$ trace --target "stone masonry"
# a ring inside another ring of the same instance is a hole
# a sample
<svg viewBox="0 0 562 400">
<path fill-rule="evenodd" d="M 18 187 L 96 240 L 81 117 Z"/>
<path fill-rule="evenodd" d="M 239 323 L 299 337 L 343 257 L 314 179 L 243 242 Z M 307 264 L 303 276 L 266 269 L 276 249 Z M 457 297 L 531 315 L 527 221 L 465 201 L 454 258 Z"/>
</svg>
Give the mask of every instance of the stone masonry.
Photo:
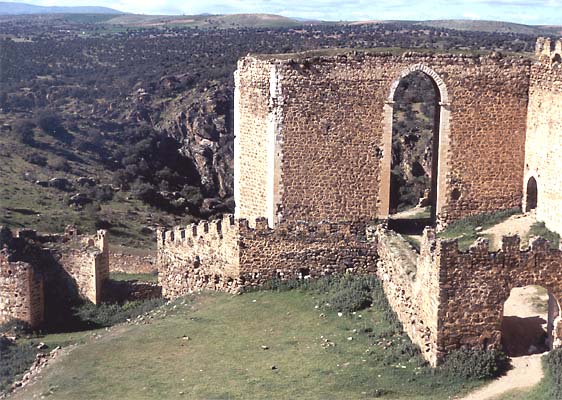
<svg viewBox="0 0 562 400">
<path fill-rule="evenodd" d="M 164 296 L 172 298 L 203 289 L 219 290 L 235 293 L 254 287 L 258 287 L 273 279 L 286 280 L 315 278 L 345 272 L 364 274 L 374 273 L 376 264 L 376 251 L 373 245 L 357 235 L 358 229 L 348 224 L 332 224 L 328 223 L 310 224 L 304 222 L 293 224 L 282 223 L 274 230 L 268 227 L 266 218 L 258 219 L 252 228 L 247 220 L 239 220 L 228 214 L 221 220 L 199 224 L 158 233 L 158 258 L 159 280 Z"/>
<path fill-rule="evenodd" d="M 403 325 L 405 331 L 415 343 L 419 345 L 425 358 L 433 365 L 437 365 L 448 352 L 461 348 L 492 349 L 501 349 L 501 327 L 504 305 L 513 288 L 537 285 L 546 288 L 551 296 L 548 326 L 550 347 L 560 347 L 562 343 L 562 323 L 560 317 L 560 302 L 562 298 L 562 251 L 551 249 L 548 242 L 539 238 L 532 241 L 530 248 L 521 250 L 519 236 L 504 237 L 500 251 L 490 253 L 487 240 L 479 240 L 466 252 L 460 251 L 456 240 L 437 239 L 434 230 L 427 228 L 423 235 L 419 257 L 415 254 L 410 262 L 399 256 L 407 242 L 380 226 L 375 233 L 375 240 L 378 244 L 379 265 L 377 271 L 388 299 Z M 402 246 L 391 242 L 402 240 Z"/>
<path fill-rule="evenodd" d="M 388 217 L 390 180 L 392 106 L 395 90 L 402 77 L 414 71 L 422 71 L 434 81 L 440 98 L 440 120 L 438 133 L 437 218 L 442 224 L 471 215 L 515 207 L 521 204 L 528 97 L 531 68 L 529 59 L 503 57 L 499 55 L 481 56 L 407 53 L 400 56 L 382 53 L 355 53 L 316 57 L 295 56 L 250 56 L 240 59 L 236 75 L 237 91 L 235 98 L 235 147 L 236 217 L 250 219 L 266 216 L 271 227 L 282 221 L 364 221 Z"/>
<path fill-rule="evenodd" d="M 532 65 L 531 82 L 529 90 L 529 102 L 527 124 L 527 135 L 525 149 L 525 178 L 523 186 L 524 192 L 523 201 L 526 208 L 527 194 L 527 182 L 532 178 L 536 178 L 538 191 L 536 212 L 538 221 L 544 221 L 548 228 L 562 235 L 562 185 L 560 185 L 560 173 L 562 169 L 562 106 L 562 39 L 552 43 L 549 39 L 542 39 L 537 42 L 537 55 L 541 61 Z"/>
<path fill-rule="evenodd" d="M 75 230 L 69 230 L 63 235 L 40 235 L 30 230 L 21 230 L 15 236 L 7 228 L 0 228 L 0 324 L 13 319 L 25 321 L 35 328 L 44 322 L 46 305 L 51 300 L 45 293 L 53 293 L 66 299 L 79 298 L 87 299 L 98 305 L 102 299 L 104 286 L 109 277 L 109 266 L 108 249 L 105 231 L 100 231 L 94 236 L 78 235 Z"/>
<path fill-rule="evenodd" d="M 157 266 L 164 296 L 175 297 L 197 290 L 208 289 L 236 292 L 262 285 L 271 279 L 307 279 L 336 273 L 375 274 L 381 279 L 387 297 L 407 333 L 431 365 L 438 365 L 449 352 L 463 347 L 483 349 L 500 348 L 503 306 L 512 288 L 530 285 L 542 285 L 550 293 L 548 331 L 551 347 L 562 346 L 560 307 L 562 296 L 562 251 L 550 249 L 545 240 L 533 240 L 529 249 L 520 249 L 518 237 L 504 237 L 501 251 L 490 253 L 487 242 L 479 241 L 467 252 L 460 252 L 456 242 L 437 239 L 433 228 L 426 228 L 418 255 L 400 236 L 380 225 L 373 232 L 370 221 L 388 219 L 389 207 L 391 144 L 394 93 L 402 77 L 419 70 L 432 78 L 440 100 L 437 132 L 436 225 L 438 229 L 464 217 L 534 204 L 526 189 L 531 176 L 538 182 L 537 217 L 550 228 L 562 234 L 562 187 L 559 183 L 561 142 L 562 42 L 540 38 L 537 44 L 536 60 L 520 57 L 404 53 L 400 56 L 388 53 L 358 52 L 318 56 L 304 54 L 246 57 L 240 60 L 235 77 L 235 216 L 226 216 L 221 220 L 158 232 Z"/>
</svg>

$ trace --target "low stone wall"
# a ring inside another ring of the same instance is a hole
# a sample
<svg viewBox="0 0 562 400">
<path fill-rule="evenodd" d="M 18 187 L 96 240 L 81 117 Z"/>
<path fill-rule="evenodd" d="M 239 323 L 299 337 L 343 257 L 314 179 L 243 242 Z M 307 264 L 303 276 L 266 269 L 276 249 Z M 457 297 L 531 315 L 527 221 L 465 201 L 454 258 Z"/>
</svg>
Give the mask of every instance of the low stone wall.
<svg viewBox="0 0 562 400">
<path fill-rule="evenodd" d="M 435 239 L 429 232 L 424 235 L 419 257 L 411 247 L 400 235 L 379 226 L 375 233 L 378 255 L 380 259 L 377 265 L 377 275 L 381 281 L 389 303 L 402 323 L 404 330 L 415 344 L 419 346 L 423 356 L 434 366 L 438 363 L 437 337 L 439 329 L 438 325 L 439 287 L 439 271 L 432 253 L 430 242 Z"/>
<path fill-rule="evenodd" d="M 366 241 L 363 227 L 346 224 L 318 223 L 308 224 L 304 222 L 290 224 L 281 223 L 274 229 L 270 229 L 265 218 L 256 219 L 255 228 L 251 228 L 246 220 L 240 220 L 240 278 L 242 288 L 258 287 L 273 279 L 286 280 L 306 279 L 347 272 L 355 274 L 371 274 L 375 273 L 377 256 L 374 244 Z"/>
<path fill-rule="evenodd" d="M 122 303 L 126 301 L 133 301 L 155 299 L 162 297 L 162 287 L 154 283 L 131 281 L 109 281 L 106 285 L 106 295 L 103 301 Z"/>
<path fill-rule="evenodd" d="M 117 251 L 109 251 L 109 263 L 111 267 L 111 272 L 117 272 L 131 274 L 148 274 L 157 271 L 156 262 L 156 256 L 151 254 L 143 256 L 131 254 L 127 254 Z"/>
</svg>

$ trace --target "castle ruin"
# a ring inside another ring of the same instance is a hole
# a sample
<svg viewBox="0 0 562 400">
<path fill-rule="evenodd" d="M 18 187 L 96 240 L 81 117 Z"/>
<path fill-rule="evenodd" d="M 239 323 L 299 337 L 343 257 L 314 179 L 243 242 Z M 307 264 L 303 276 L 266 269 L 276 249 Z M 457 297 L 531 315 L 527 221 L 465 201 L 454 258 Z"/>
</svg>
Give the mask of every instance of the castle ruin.
<svg viewBox="0 0 562 400">
<path fill-rule="evenodd" d="M 240 59 L 235 77 L 235 214 L 216 221 L 158 232 L 158 254 L 159 278 L 165 296 L 174 297 L 196 290 L 211 289 L 238 292 L 271 279 L 306 279 L 341 272 L 375 274 L 382 280 L 385 291 L 405 330 L 432 365 L 437 365 L 448 352 L 463 347 L 491 349 L 500 347 L 503 305 L 513 287 L 535 284 L 544 286 L 550 293 L 549 332 L 551 346 L 559 346 L 562 335 L 559 313 L 562 296 L 562 252 L 549 249 L 544 240 L 535 240 L 527 250 L 520 250 L 518 237 L 505 237 L 500 252 L 490 252 L 485 242 L 476 243 L 468 252 L 460 252 L 455 241 L 439 240 L 432 229 L 425 230 L 419 255 L 396 258 L 393 248 L 400 245 L 394 234 L 381 226 L 373 232 L 366 232 L 370 222 L 389 218 L 390 176 L 394 93 L 402 78 L 417 70 L 431 78 L 439 99 L 434 141 L 434 158 L 430 197 L 436 229 L 468 216 L 514 208 L 535 209 L 538 220 L 562 235 L 562 188 L 559 184 L 562 144 L 562 42 L 539 38 L 534 60 L 522 57 L 439 54 L 360 52 L 316 56 L 309 54 L 250 56 Z"/>
<path fill-rule="evenodd" d="M 69 229 L 62 235 L 41 235 L 31 230 L 21 230 L 14 235 L 8 228 L 0 228 L 0 324 L 13 320 L 19 320 L 27 323 L 33 328 L 40 328 L 45 321 L 47 312 L 57 313 L 58 300 L 66 302 L 84 298 L 95 304 L 100 304 L 104 296 L 104 289 L 109 276 L 109 258 L 106 231 L 100 230 L 94 235 L 79 235 L 75 229 Z"/>
</svg>

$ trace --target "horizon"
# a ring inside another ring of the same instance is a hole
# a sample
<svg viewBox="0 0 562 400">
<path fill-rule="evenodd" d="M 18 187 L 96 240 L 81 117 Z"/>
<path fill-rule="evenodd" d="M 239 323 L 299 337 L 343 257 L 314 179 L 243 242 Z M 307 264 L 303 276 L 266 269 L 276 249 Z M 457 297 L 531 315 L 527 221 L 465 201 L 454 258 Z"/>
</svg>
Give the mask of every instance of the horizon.
<svg viewBox="0 0 562 400">
<path fill-rule="evenodd" d="M 516 23 L 527 25 L 561 25 L 562 21 L 556 16 L 562 15 L 562 0 L 489 0 L 439 1 L 422 0 L 414 5 L 404 0 L 384 0 L 374 4 L 366 0 L 313 0 L 304 4 L 291 0 L 238 0 L 227 2 L 220 0 L 212 0 L 203 4 L 197 1 L 180 2 L 175 0 L 165 0 L 156 3 L 148 0 L 137 1 L 133 0 L 32 0 L 24 1 L 4 0 L 8 3 L 22 3 L 37 6 L 54 7 L 77 7 L 81 6 L 96 7 L 108 7 L 124 13 L 147 15 L 190 15 L 211 14 L 215 15 L 234 14 L 272 14 L 292 18 L 325 21 L 329 22 L 348 21 L 420 21 L 443 20 L 492 21 Z"/>
</svg>

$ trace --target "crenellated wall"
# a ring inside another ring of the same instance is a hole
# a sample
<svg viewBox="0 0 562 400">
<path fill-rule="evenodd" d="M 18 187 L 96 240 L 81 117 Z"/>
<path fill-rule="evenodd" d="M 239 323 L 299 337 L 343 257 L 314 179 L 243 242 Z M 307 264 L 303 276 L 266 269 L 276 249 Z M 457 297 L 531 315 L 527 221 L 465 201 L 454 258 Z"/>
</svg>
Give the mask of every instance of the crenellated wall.
<svg viewBox="0 0 562 400">
<path fill-rule="evenodd" d="M 374 246 L 359 235 L 360 228 L 347 224 L 332 224 L 328 223 L 312 224 L 303 223 L 289 224 L 284 223 L 273 229 L 269 228 L 267 218 L 258 218 L 252 225 L 246 220 L 227 215 L 221 221 L 205 222 L 185 228 L 177 227 L 173 230 L 158 233 L 158 259 L 159 280 L 165 297 L 176 297 L 197 290 L 208 289 L 235 292 L 262 285 L 273 279 L 285 280 L 314 278 L 341 272 L 364 273 L 375 273 L 376 253 Z"/>
<path fill-rule="evenodd" d="M 251 228 L 246 220 L 240 221 L 240 273 L 241 283 L 245 288 L 259 286 L 273 279 L 286 280 L 306 279 L 342 273 L 367 274 L 375 272 L 377 256 L 374 244 L 366 240 L 364 227 L 344 223 L 334 224 L 328 222 L 314 223 L 299 222 L 295 223 L 281 223 L 274 229 L 269 228 L 267 218 L 256 219 L 255 228 Z"/>
<path fill-rule="evenodd" d="M 488 242 L 482 239 L 477 242 L 466 252 L 460 251 L 456 240 L 437 239 L 433 229 L 426 229 L 421 243 L 419 256 L 416 257 L 406 242 L 395 233 L 380 227 L 374 232 L 380 259 L 377 271 L 390 304 L 402 323 L 405 331 L 415 343 L 419 345 L 423 355 L 433 365 L 438 365 L 449 352 L 462 348 L 485 349 L 501 349 L 503 309 L 512 289 L 538 284 L 546 289 L 553 300 L 550 305 L 548 328 L 551 347 L 562 346 L 562 323 L 560 319 L 560 306 L 562 299 L 562 251 L 551 249 L 548 242 L 537 237 L 527 249 L 520 249 L 520 239 L 516 236 L 503 238 L 501 250 L 496 252 L 489 251 Z"/>
<path fill-rule="evenodd" d="M 551 344 L 555 347 L 562 345 L 562 325 L 559 318 L 562 295 L 562 251 L 551 249 L 547 241 L 540 238 L 535 239 L 528 249 L 521 250 L 519 236 L 503 237 L 501 251 L 490 253 L 487 240 L 478 241 L 468 252 L 460 252 L 455 241 L 435 241 L 435 253 L 439 263 L 441 284 L 440 295 L 440 315 L 444 317 L 438 341 L 439 352 L 443 354 L 463 346 L 474 348 L 501 348 L 501 327 L 504 305 L 513 288 L 537 285 L 544 287 L 555 300 L 555 313 L 550 312 L 549 332 L 552 332 Z"/>
<path fill-rule="evenodd" d="M 239 257 L 239 223 L 230 215 L 220 220 L 209 222 L 205 221 L 185 227 L 176 227 L 172 230 L 166 231 L 159 230 L 157 234 L 157 263 L 159 283 L 162 287 L 163 296 L 173 298 L 198 290 L 207 289 L 234 292 L 238 291 Z"/>
</svg>

